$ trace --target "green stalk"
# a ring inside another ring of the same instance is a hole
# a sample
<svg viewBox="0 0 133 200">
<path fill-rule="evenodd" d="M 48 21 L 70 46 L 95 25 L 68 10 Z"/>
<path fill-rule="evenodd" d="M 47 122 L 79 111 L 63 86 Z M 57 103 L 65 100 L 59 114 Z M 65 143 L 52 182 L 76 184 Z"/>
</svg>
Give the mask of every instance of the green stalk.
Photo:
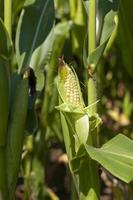
<svg viewBox="0 0 133 200">
<path fill-rule="evenodd" d="M 88 51 L 89 55 L 93 52 L 96 47 L 96 1 L 94 0 L 90 0 L 89 3 L 89 18 L 88 22 L 89 20 L 88 31 Z M 93 103 L 97 100 L 96 97 L 96 86 L 95 81 L 91 76 L 88 81 L 88 104 L 92 104 Z M 90 70 L 92 74 L 94 70 L 93 67 L 93 63 L 91 63 L 88 70 Z M 93 108 L 92 112 L 96 112 L 97 109 L 96 106 L 94 107 Z"/>
<path fill-rule="evenodd" d="M 77 2 L 76 1 L 78 0 L 69 0 L 70 12 L 71 19 L 74 20 L 75 19 L 76 11 L 76 6 Z"/>
<path fill-rule="evenodd" d="M 96 0 L 90 0 L 89 3 L 89 16 L 88 35 L 88 51 L 89 55 L 95 50 L 96 46 Z M 92 177 L 88 180 L 92 183 L 90 183 L 91 186 L 89 190 L 89 195 L 92 194 L 92 197 L 85 198 L 87 199 L 96 200 L 100 199 L 99 188 L 99 179 L 98 170 L 98 166 L 96 162 L 90 159 L 88 176 Z M 93 74 L 89 74 L 88 85 L 88 105 L 93 103 L 97 101 L 97 93 L 96 80 L 93 80 L 96 78 L 96 74 L 94 74 L 94 67 L 93 63 L 90 63 L 88 71 L 91 70 L 89 71 Z M 98 141 L 98 130 L 96 127 L 95 130 L 92 132 L 90 134 L 91 139 L 90 140 L 92 141 L 92 145 L 97 146 Z M 97 103 L 91 110 L 92 114 L 97 112 Z"/>
<path fill-rule="evenodd" d="M 89 3 L 89 18 L 88 33 L 88 37 L 89 35 L 88 42 L 89 42 L 88 45 L 88 49 L 89 55 L 93 52 L 96 46 L 96 1 L 94 0 L 90 0 Z"/>
<path fill-rule="evenodd" d="M 12 0 L 4 0 L 4 23 L 7 30 L 9 34 L 9 35 L 11 39 L 12 33 Z"/>
</svg>

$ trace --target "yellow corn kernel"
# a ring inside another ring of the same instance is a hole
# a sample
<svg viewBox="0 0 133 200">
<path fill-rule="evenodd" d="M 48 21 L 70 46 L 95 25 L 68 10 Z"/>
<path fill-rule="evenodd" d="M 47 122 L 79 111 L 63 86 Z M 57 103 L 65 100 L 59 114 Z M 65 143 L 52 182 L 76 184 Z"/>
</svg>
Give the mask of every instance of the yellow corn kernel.
<svg viewBox="0 0 133 200">
<path fill-rule="evenodd" d="M 64 92 L 66 99 L 67 102 L 75 105 L 80 105 L 80 106 L 82 105 L 81 100 L 81 94 L 80 94 L 81 92 L 79 86 L 78 81 L 74 73 L 70 67 L 65 63 L 63 59 L 60 59 L 59 62 L 59 73 L 60 81 L 62 82 L 63 86 Z"/>
</svg>

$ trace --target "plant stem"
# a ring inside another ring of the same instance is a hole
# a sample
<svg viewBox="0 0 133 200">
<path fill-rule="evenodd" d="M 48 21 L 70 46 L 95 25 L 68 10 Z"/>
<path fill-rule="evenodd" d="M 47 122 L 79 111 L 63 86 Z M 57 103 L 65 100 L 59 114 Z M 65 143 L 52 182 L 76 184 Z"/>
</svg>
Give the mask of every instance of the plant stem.
<svg viewBox="0 0 133 200">
<path fill-rule="evenodd" d="M 96 0 L 90 0 L 89 3 L 89 16 L 88 35 L 88 52 L 89 56 L 95 50 L 96 46 Z M 90 164 L 89 162 L 90 169 L 89 176 L 91 177 L 90 180 L 91 183 L 90 184 L 91 186 L 89 190 L 89 194 L 91 193 L 93 194 L 92 198 L 89 199 L 93 200 L 97 200 L 100 199 L 99 188 L 99 180 L 98 171 L 98 167 L 97 163 L 90 159 Z M 94 74 L 94 67 L 93 63 L 88 63 L 90 64 L 88 70 L 89 73 L 89 69 L 92 74 L 89 74 L 88 85 L 88 105 L 93 103 L 96 102 L 97 98 L 97 92 L 96 81 L 94 80 L 94 76 L 96 79 L 96 74 Z M 92 143 L 91 145 L 96 146 L 97 146 L 98 142 L 98 130 L 96 127 L 95 129 L 92 133 L 91 131 L 90 135 Z M 91 110 L 92 114 L 96 113 L 97 111 L 97 103 Z"/>
<path fill-rule="evenodd" d="M 4 23 L 7 30 L 9 34 L 9 35 L 11 39 L 12 33 L 12 0 L 4 0 Z"/>
<path fill-rule="evenodd" d="M 96 46 L 96 1 L 94 0 L 90 0 L 89 3 L 89 18 L 88 33 L 88 38 L 89 36 L 88 43 L 88 48 L 89 56 L 95 48 Z"/>
<path fill-rule="evenodd" d="M 89 20 L 88 31 L 88 51 L 89 55 L 93 52 L 96 46 L 96 1 L 94 0 L 90 0 L 89 3 L 89 18 L 88 22 Z M 96 93 L 96 84 L 92 77 L 90 77 L 88 81 L 88 104 L 92 104 L 93 103 L 97 100 Z M 90 63 L 88 71 L 89 69 L 92 73 L 93 71 L 93 63 Z M 96 106 L 94 107 L 93 108 L 92 112 L 96 112 Z"/>
<path fill-rule="evenodd" d="M 74 20 L 76 13 L 76 0 L 69 0 L 70 10 L 70 15 L 72 20 Z"/>
</svg>

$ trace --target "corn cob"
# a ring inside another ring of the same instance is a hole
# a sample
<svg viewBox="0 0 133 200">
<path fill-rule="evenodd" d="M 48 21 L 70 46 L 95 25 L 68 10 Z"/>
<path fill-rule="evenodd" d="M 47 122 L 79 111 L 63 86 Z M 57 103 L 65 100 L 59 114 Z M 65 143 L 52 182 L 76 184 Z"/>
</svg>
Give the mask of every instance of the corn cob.
<svg viewBox="0 0 133 200">
<path fill-rule="evenodd" d="M 71 121 L 70 119 L 71 129 L 73 126 L 73 133 L 75 140 L 75 148 L 76 152 L 77 150 L 81 144 L 85 144 L 87 140 L 89 132 L 89 117 L 84 111 L 85 106 L 84 103 L 78 79 L 75 72 L 66 64 L 62 58 L 59 61 L 59 78 L 58 87 L 57 87 L 59 92 L 61 101 L 59 102 L 63 104 L 61 104 L 57 107 L 60 111 L 72 113 L 67 117 L 67 115 L 64 115 L 66 116 L 68 122 L 71 114 Z"/>
<path fill-rule="evenodd" d="M 60 92 L 61 96 L 62 96 L 62 100 L 67 103 L 72 104 L 75 106 L 79 106 L 84 107 L 84 103 L 83 101 L 81 92 L 78 80 L 76 75 L 74 71 L 72 71 L 72 69 L 66 64 L 62 58 L 60 59 L 59 60 L 59 74 L 60 82 L 62 86 L 62 88 Z"/>
</svg>

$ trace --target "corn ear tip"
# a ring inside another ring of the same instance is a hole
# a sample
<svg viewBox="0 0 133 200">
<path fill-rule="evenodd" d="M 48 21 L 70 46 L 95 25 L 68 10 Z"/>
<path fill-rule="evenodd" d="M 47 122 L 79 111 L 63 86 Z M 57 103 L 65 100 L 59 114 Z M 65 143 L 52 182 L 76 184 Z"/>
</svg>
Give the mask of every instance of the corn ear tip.
<svg viewBox="0 0 133 200">
<path fill-rule="evenodd" d="M 59 64 L 59 67 L 63 67 L 65 65 L 64 56 L 63 54 L 58 60 Z"/>
</svg>

